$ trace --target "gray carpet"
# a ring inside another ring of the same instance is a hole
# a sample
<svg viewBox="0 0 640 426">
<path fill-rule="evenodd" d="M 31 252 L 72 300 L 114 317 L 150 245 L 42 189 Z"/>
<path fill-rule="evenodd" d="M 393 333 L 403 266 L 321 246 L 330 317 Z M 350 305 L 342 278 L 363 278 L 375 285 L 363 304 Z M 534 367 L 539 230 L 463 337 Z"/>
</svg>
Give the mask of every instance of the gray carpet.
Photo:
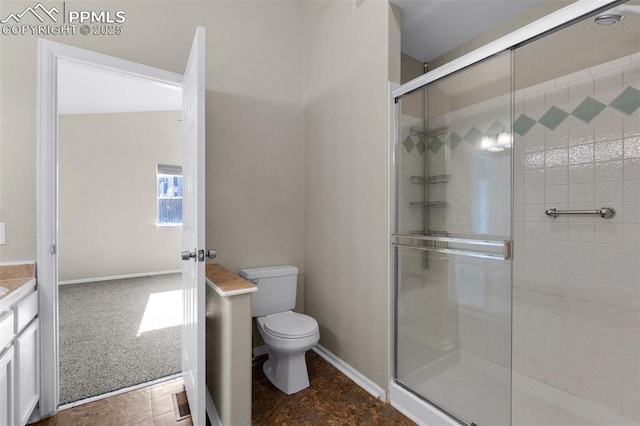
<svg viewBox="0 0 640 426">
<path fill-rule="evenodd" d="M 168 376 L 181 371 L 181 352 L 182 330 L 180 325 L 139 333 L 139 329 L 147 303 L 151 294 L 181 289 L 181 273 L 157 276 L 117 280 L 93 283 L 65 285 L 59 287 L 60 401 L 64 404 Z"/>
</svg>

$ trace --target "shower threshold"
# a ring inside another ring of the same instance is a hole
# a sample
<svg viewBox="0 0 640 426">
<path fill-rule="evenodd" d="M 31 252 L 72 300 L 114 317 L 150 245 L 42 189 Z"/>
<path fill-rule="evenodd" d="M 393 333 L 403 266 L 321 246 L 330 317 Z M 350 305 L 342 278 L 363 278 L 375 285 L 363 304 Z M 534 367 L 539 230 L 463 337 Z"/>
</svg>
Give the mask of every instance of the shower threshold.
<svg viewBox="0 0 640 426">
<path fill-rule="evenodd" d="M 640 423 L 614 411 L 608 407 L 583 399 L 517 372 L 512 372 L 512 399 L 509 393 L 509 371 L 504 367 L 465 351 L 456 351 L 427 366 L 398 378 L 401 383 L 438 406 L 480 426 L 497 425 L 530 426 L 550 425 L 559 426 L 640 426 Z M 510 399 L 512 401 L 511 424 L 508 416 Z"/>
</svg>

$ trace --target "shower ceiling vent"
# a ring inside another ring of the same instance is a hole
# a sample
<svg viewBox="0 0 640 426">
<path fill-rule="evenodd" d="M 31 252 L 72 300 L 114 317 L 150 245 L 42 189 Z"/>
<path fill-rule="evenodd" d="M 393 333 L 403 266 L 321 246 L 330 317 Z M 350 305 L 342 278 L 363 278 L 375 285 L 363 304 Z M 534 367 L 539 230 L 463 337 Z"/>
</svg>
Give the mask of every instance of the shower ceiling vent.
<svg viewBox="0 0 640 426">
<path fill-rule="evenodd" d="M 609 10 L 605 13 L 598 15 L 594 18 L 594 22 L 599 25 L 612 25 L 617 23 L 624 19 L 624 12 L 640 14 L 640 5 L 621 5 Z"/>
<path fill-rule="evenodd" d="M 616 14 L 603 14 L 595 17 L 594 22 L 599 25 L 612 25 L 617 23 L 621 21 L 624 17 L 624 15 Z"/>
</svg>

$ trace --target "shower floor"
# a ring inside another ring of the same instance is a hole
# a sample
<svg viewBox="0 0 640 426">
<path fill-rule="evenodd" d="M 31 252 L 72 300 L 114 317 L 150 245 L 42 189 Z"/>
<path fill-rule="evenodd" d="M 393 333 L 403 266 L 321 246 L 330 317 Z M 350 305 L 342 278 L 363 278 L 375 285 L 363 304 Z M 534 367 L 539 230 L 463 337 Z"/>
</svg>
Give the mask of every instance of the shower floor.
<svg viewBox="0 0 640 426">
<path fill-rule="evenodd" d="M 475 423 L 479 426 L 496 426 L 509 425 L 509 372 L 504 368 L 468 353 L 455 352 L 403 378 L 399 376 L 399 381 L 436 404 L 460 416 L 464 420 Z M 640 426 L 640 423 L 616 413 L 608 408 L 579 398 L 518 373 L 513 373 L 513 405 L 512 426 Z"/>
<path fill-rule="evenodd" d="M 509 407 L 510 377 L 509 370 L 462 351 L 456 351 L 449 354 L 411 374 L 399 378 L 400 382 L 422 395 L 435 404 L 457 415 L 469 423 L 473 422 L 479 426 L 509 426 L 510 411 Z"/>
</svg>

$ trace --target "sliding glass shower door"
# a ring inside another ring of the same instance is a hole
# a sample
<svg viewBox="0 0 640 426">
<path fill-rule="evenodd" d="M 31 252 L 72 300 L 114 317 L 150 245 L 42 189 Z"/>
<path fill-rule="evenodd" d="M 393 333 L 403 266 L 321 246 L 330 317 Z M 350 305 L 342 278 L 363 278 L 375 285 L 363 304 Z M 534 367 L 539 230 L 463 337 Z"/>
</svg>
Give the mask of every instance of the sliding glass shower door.
<svg viewBox="0 0 640 426">
<path fill-rule="evenodd" d="M 480 426 L 509 425 L 511 415 L 511 321 L 512 159 L 511 144 L 512 102 L 511 53 L 505 53 L 430 84 L 424 88 L 402 96 L 398 105 L 398 134 L 396 150 L 396 209 L 393 241 L 396 274 L 395 337 L 395 381 L 463 422 Z"/>
</svg>

